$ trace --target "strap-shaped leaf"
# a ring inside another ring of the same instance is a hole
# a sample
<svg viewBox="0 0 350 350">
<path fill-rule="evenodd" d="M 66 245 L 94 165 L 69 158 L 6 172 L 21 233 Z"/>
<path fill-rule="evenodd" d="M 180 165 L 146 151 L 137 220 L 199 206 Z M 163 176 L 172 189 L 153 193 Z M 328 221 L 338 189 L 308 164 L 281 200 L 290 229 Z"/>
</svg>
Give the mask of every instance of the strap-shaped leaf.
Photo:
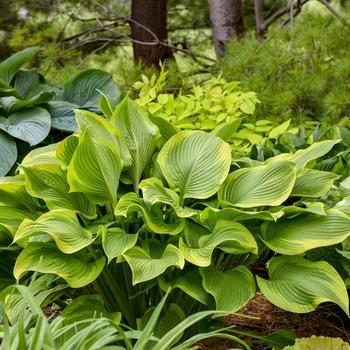
<svg viewBox="0 0 350 350">
<path fill-rule="evenodd" d="M 230 174 L 220 190 L 218 195 L 221 204 L 226 205 L 231 205 L 244 208 L 263 206 L 277 206 L 283 203 L 289 196 L 294 186 L 296 175 L 295 164 L 289 161 L 275 161 L 270 164 L 248 168 L 239 169 Z"/>
<path fill-rule="evenodd" d="M 233 269 L 223 272 L 218 270 L 212 266 L 205 268 L 201 268 L 200 272 L 203 278 L 203 285 L 206 291 L 210 293 L 215 298 L 216 304 L 216 309 L 233 313 L 244 307 L 255 294 L 256 290 L 254 277 L 246 266 L 239 266 Z"/>
<path fill-rule="evenodd" d="M 274 223 L 271 222 L 263 224 L 261 232 L 262 239 L 267 246 L 280 254 L 291 255 L 299 254 L 311 249 L 336 244 L 350 236 L 350 218 L 342 212 L 336 209 L 329 209 L 326 216 L 323 216 L 305 213 L 288 219 L 282 219 Z"/>
<path fill-rule="evenodd" d="M 138 234 L 128 234 L 123 230 L 119 228 L 108 228 L 104 227 L 102 233 L 102 244 L 104 251 L 108 258 L 108 262 L 112 261 L 111 260 L 120 256 L 136 244 L 138 238 Z"/>
<path fill-rule="evenodd" d="M 241 254 L 251 252 L 257 254 L 258 247 L 254 238 L 247 228 L 238 222 L 225 220 L 219 220 L 216 225 L 212 233 L 204 235 L 198 238 L 198 242 L 196 246 L 188 246 L 181 237 L 179 244 L 179 248 L 183 253 L 186 260 L 198 266 L 209 266 L 211 263 L 211 257 L 215 248 L 218 248 L 230 254 Z M 184 231 L 186 237 L 196 234 L 193 230 L 196 228 L 192 225 Z M 187 241 L 192 240 L 193 243 L 193 237 L 190 237 Z"/>
<path fill-rule="evenodd" d="M 303 174 L 297 176 L 295 184 L 292 191 L 291 196 L 295 196 L 315 198 L 320 197 L 324 195 L 329 191 L 332 186 L 334 181 L 340 176 L 331 172 L 317 170 L 311 169 L 306 169 Z"/>
<path fill-rule="evenodd" d="M 169 186 L 180 193 L 180 205 L 184 198 L 190 198 L 205 199 L 216 193 L 220 186 L 227 176 L 231 161 L 231 150 L 230 146 L 218 137 L 201 131 L 183 131 L 175 135 L 169 139 L 160 152 L 157 160 Z"/>
<path fill-rule="evenodd" d="M 92 201 L 98 204 L 105 204 L 110 202 L 117 203 L 117 191 L 119 184 L 119 179 L 122 167 L 119 152 L 117 145 L 103 139 L 92 137 L 91 133 L 87 128 L 80 137 L 79 144 L 75 151 L 68 169 L 68 174 L 67 178 L 71 192 L 82 192 L 88 196 Z"/>
<path fill-rule="evenodd" d="M 152 258 L 150 254 L 145 250 L 140 247 L 134 247 L 128 250 L 123 256 L 130 266 L 133 276 L 133 283 L 134 285 L 138 283 L 147 281 L 152 279 L 162 274 L 168 267 L 175 266 L 181 269 L 184 267 L 184 258 L 180 250 L 176 247 L 174 245 L 168 244 L 159 258 Z"/>
<path fill-rule="evenodd" d="M 157 203 L 161 203 L 170 205 L 175 211 L 178 217 L 182 217 L 184 218 L 194 216 L 197 212 L 197 211 L 188 207 L 184 207 L 184 208 L 179 205 L 180 199 L 177 193 L 171 189 L 165 188 L 161 180 L 157 178 L 149 178 L 144 180 L 140 183 L 139 187 L 142 191 L 144 202 L 150 207 Z"/>
<path fill-rule="evenodd" d="M 134 189 L 136 190 L 141 178 L 141 176 L 146 166 L 152 158 L 157 142 L 158 127 L 150 121 L 146 113 L 137 103 L 126 97 L 117 107 L 114 112 L 111 121 L 123 134 L 132 158 L 132 164 L 121 177 L 126 180 L 126 183 L 130 183 L 134 185 Z"/>
<path fill-rule="evenodd" d="M 72 210 L 81 214 L 88 218 L 96 218 L 96 207 L 83 193 L 69 193 L 70 188 L 67 179 L 67 174 L 59 165 L 53 164 L 39 164 L 41 165 L 29 166 L 23 166 L 22 168 L 25 173 L 26 190 L 34 197 L 44 199 L 49 209 L 54 209 L 63 208 Z"/>
<path fill-rule="evenodd" d="M 58 250 L 55 246 L 49 243 L 32 243 L 26 246 L 17 259 L 14 269 L 14 276 L 18 281 L 27 271 L 34 271 L 42 273 L 50 273 L 55 274 L 61 277 L 73 288 L 80 288 L 89 284 L 97 278 L 101 272 L 105 264 L 105 258 L 103 257 L 94 262 L 87 262 L 82 259 L 80 255 L 71 254 L 67 255 Z"/>
<path fill-rule="evenodd" d="M 269 271 L 270 281 L 257 276 L 257 281 L 260 289 L 266 298 L 271 302 L 281 308 L 288 311 L 298 313 L 304 313 L 312 311 L 321 303 L 329 301 L 337 304 L 349 315 L 349 300 L 345 285 L 342 279 L 334 268 L 329 264 L 322 261 L 312 262 L 297 256 L 281 256 L 272 259 L 269 264 Z"/>
<path fill-rule="evenodd" d="M 138 197 L 135 193 L 131 192 L 120 198 L 115 210 L 115 216 L 121 216 L 128 217 L 128 214 L 135 212 L 141 212 L 143 215 L 144 221 L 147 225 L 151 231 L 160 234 L 164 234 L 175 235 L 179 233 L 183 230 L 185 223 L 184 219 L 179 218 L 174 221 L 169 223 L 164 220 L 164 216 L 159 207 L 148 208 L 142 199 Z"/>
<path fill-rule="evenodd" d="M 12 137 L 5 132 L 1 130 L 0 131 L 0 176 L 5 176 L 10 170 L 16 161 L 17 157 L 17 150 L 16 143 L 12 138 Z"/>
<path fill-rule="evenodd" d="M 94 239 L 91 232 L 82 228 L 74 212 L 66 209 L 60 209 L 56 210 L 52 210 L 48 213 L 42 214 L 39 218 L 34 221 L 27 219 L 22 222 L 17 231 L 13 241 L 20 245 L 27 245 L 31 237 L 38 235 L 47 234 L 53 238 L 57 246 L 63 253 L 70 254 L 74 253 L 91 244 Z"/>
<path fill-rule="evenodd" d="M 36 145 L 45 139 L 49 133 L 51 126 L 51 121 L 49 113 L 45 109 L 38 107 L 32 107 L 34 108 L 24 109 L 10 115 L 8 118 L 0 117 L 0 129 L 6 131 L 9 135 L 27 142 L 32 146 Z"/>
</svg>

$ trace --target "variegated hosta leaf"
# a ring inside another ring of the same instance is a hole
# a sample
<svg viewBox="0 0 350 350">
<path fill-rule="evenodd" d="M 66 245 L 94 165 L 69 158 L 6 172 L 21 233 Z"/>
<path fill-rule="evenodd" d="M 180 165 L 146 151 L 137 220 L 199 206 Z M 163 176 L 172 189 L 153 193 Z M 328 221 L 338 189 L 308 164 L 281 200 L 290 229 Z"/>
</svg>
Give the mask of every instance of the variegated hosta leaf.
<svg viewBox="0 0 350 350">
<path fill-rule="evenodd" d="M 86 129 L 90 129 L 94 137 L 103 139 L 117 145 L 118 149 L 120 149 L 120 155 L 122 163 L 123 168 L 130 166 L 132 159 L 125 140 L 121 132 L 111 123 L 102 117 L 98 115 L 88 111 L 82 110 L 77 110 L 76 113 L 76 118 L 80 133 L 83 133 Z"/>
<path fill-rule="evenodd" d="M 151 231 L 160 234 L 166 234 L 175 235 L 179 233 L 183 230 L 185 223 L 184 219 L 178 218 L 173 222 L 168 223 L 164 220 L 164 216 L 162 212 L 159 207 L 148 208 L 142 199 L 138 197 L 135 193 L 131 192 L 120 198 L 115 210 L 115 216 L 121 216 L 128 217 L 128 213 L 129 214 L 136 212 L 142 213 L 144 221 L 147 225 Z"/>
<path fill-rule="evenodd" d="M 340 176 L 331 172 L 322 171 L 318 170 L 310 169 L 306 169 L 303 174 L 297 176 L 295 184 L 292 191 L 291 196 L 309 197 L 314 198 L 320 197 L 324 195 L 329 191 L 332 186 L 334 181 Z"/>
<path fill-rule="evenodd" d="M 281 254 L 290 255 L 299 254 L 314 248 L 332 245 L 340 242 L 347 238 L 350 234 L 350 218 L 339 210 L 333 209 L 329 209 L 326 216 L 322 216 L 311 214 L 301 214 L 288 219 L 282 219 L 274 223 L 264 223 L 262 227 L 261 234 L 262 239 L 269 248 Z"/>
<path fill-rule="evenodd" d="M 237 170 L 230 174 L 220 190 L 218 195 L 221 204 L 226 205 L 231 205 L 244 208 L 263 206 L 277 206 L 283 203 L 289 196 L 294 186 L 296 175 L 295 165 L 292 162 L 280 160 L 266 165 L 249 168 L 245 168 Z"/>
<path fill-rule="evenodd" d="M 304 313 L 312 311 L 321 303 L 329 301 L 337 304 L 349 315 L 349 301 L 347 291 L 344 282 L 335 269 L 329 264 L 322 261 L 312 262 L 297 256 L 280 256 L 272 259 L 268 265 L 270 280 L 266 280 L 257 276 L 257 281 L 260 289 L 266 298 L 271 302 L 281 308 L 288 311 L 298 313 Z"/>
<path fill-rule="evenodd" d="M 288 206 L 279 208 L 279 211 L 283 212 L 285 217 L 292 217 L 296 215 L 296 214 L 305 213 L 309 213 L 323 216 L 327 216 L 326 207 L 325 209 L 325 204 L 321 202 L 304 202 L 302 203 L 306 206 L 304 207 L 300 207 L 293 205 Z"/>
<path fill-rule="evenodd" d="M 19 280 L 23 274 L 29 271 L 34 271 L 42 273 L 50 273 L 55 274 L 61 277 L 73 288 L 80 288 L 89 284 L 97 278 L 101 272 L 105 264 L 105 258 L 101 257 L 97 261 L 91 262 L 87 262 L 78 254 L 65 254 L 58 250 L 55 245 L 48 243 L 32 243 L 26 246 L 17 259 L 14 269 L 14 275 L 17 280 Z"/>
<path fill-rule="evenodd" d="M 91 244 L 94 239 L 91 232 L 82 228 L 74 212 L 66 209 L 60 209 L 56 210 L 52 210 L 42 215 L 35 221 L 27 219 L 22 222 L 15 235 L 14 242 L 20 245 L 27 245 L 31 237 L 44 234 L 51 236 L 54 240 L 58 248 L 63 252 L 67 254 L 72 254 Z"/>
<path fill-rule="evenodd" d="M 163 274 L 159 280 L 160 286 L 164 291 L 168 291 L 169 287 L 173 289 L 178 288 L 180 289 L 193 298 L 198 301 L 205 305 L 210 306 L 213 302 L 211 295 L 204 289 L 202 281 L 202 277 L 199 272 L 197 267 L 191 265 L 185 269 L 175 276 L 173 275 L 168 276 Z"/>
<path fill-rule="evenodd" d="M 130 249 L 125 253 L 123 255 L 125 259 L 128 263 L 132 271 L 133 277 L 133 283 L 134 285 L 138 283 L 147 281 L 152 279 L 160 275 L 168 268 L 172 266 L 175 266 L 181 269 L 184 267 L 184 258 L 180 250 L 176 247 L 174 245 L 168 244 L 160 256 L 153 258 L 150 253 L 140 247 L 134 247 Z"/>
<path fill-rule="evenodd" d="M 123 230 L 119 228 L 108 228 L 104 227 L 102 234 L 102 244 L 104 251 L 108 258 L 108 263 L 113 259 L 118 257 L 131 248 L 136 244 L 138 238 L 138 234 L 128 234 Z"/>
<path fill-rule="evenodd" d="M 313 336 L 309 338 L 304 338 L 296 339 L 295 345 L 287 346 L 282 350 L 318 350 L 316 349 L 323 350 L 349 350 L 350 346 L 349 343 L 347 343 L 340 338 L 332 338 L 320 336 Z"/>
<path fill-rule="evenodd" d="M 211 257 L 215 248 L 218 248 L 230 254 L 241 254 L 250 252 L 257 254 L 258 247 L 254 238 L 247 228 L 246 228 L 238 222 L 226 220 L 219 220 L 214 228 L 213 232 L 199 237 L 196 245 L 191 245 L 191 240 L 194 244 L 193 236 L 197 234 L 195 225 L 190 225 L 189 228 L 186 228 L 185 233 L 187 244 L 180 237 L 179 246 L 180 250 L 182 251 L 186 260 L 198 266 L 209 266 L 211 263 Z"/>
<path fill-rule="evenodd" d="M 38 203 L 36 199 L 30 196 L 25 187 L 24 177 L 21 175 L 13 177 L 9 176 L 0 178 L 0 205 L 5 205 L 13 207 L 23 207 L 35 211 L 38 206 Z"/>
<path fill-rule="evenodd" d="M 184 131 L 178 133 L 168 140 L 160 152 L 157 160 L 169 186 L 180 193 L 180 205 L 184 198 L 191 198 L 204 199 L 209 197 L 216 193 L 228 174 L 231 161 L 231 150 L 230 146 L 218 137 L 201 131 Z"/>
<path fill-rule="evenodd" d="M 137 103 L 126 97 L 116 108 L 111 119 L 111 123 L 115 125 L 122 133 L 124 137 L 132 158 L 131 166 L 122 175 L 122 181 L 133 184 L 136 191 L 143 172 L 146 166 L 152 158 L 157 142 L 158 127 L 150 121 L 145 111 L 142 110 Z"/>
<path fill-rule="evenodd" d="M 175 211 L 178 217 L 184 217 L 182 218 L 190 217 L 196 214 L 197 211 L 188 207 L 181 207 L 179 203 L 180 203 L 180 199 L 177 193 L 171 189 L 165 188 L 161 180 L 157 178 L 149 178 L 144 180 L 140 183 L 139 187 L 142 191 L 143 197 L 145 204 L 151 207 L 157 203 L 167 204 L 171 206 Z"/>
<path fill-rule="evenodd" d="M 22 222 L 24 220 L 28 218 L 28 219 L 35 220 L 38 216 L 39 215 L 35 212 L 29 211 L 24 209 L 20 209 L 11 207 L 4 206 L 0 206 L 0 224 L 4 225 L 6 228 L 14 234 L 17 229 Z"/>
<path fill-rule="evenodd" d="M 119 179 L 122 168 L 120 157 L 120 152 L 117 145 L 101 138 L 96 138 L 92 136 L 93 130 L 86 129 L 80 136 L 79 144 L 73 156 L 70 164 L 68 168 L 68 174 L 67 178 L 71 192 L 81 192 L 87 195 L 91 201 L 98 204 L 117 203 L 117 191 L 119 184 Z"/>
<path fill-rule="evenodd" d="M 25 183 L 27 191 L 34 197 L 40 198 L 44 200 L 49 209 L 54 209 L 63 208 L 72 210 L 81 214 L 88 218 L 96 218 L 96 207 L 83 193 L 69 193 L 70 188 L 67 179 L 67 173 L 58 164 L 41 164 L 40 165 L 30 166 L 23 166 L 22 168 L 25 173 Z"/>
<path fill-rule="evenodd" d="M 56 158 L 60 161 L 62 165 L 68 167 L 70 163 L 74 153 L 79 143 L 79 137 L 76 135 L 70 135 L 60 142 L 58 143 L 56 151 Z"/>
<path fill-rule="evenodd" d="M 345 197 L 340 201 L 341 202 L 335 203 L 337 204 L 333 207 L 341 211 L 350 216 L 350 195 Z"/>
<path fill-rule="evenodd" d="M 29 166 L 41 164 L 59 164 L 59 163 L 56 157 L 56 152 L 57 144 L 53 144 L 46 146 L 38 148 L 37 148 L 27 154 L 22 161 L 20 166 L 17 171 L 19 170 L 20 173 L 23 173 L 23 169 L 20 167 L 25 166 Z"/>
<path fill-rule="evenodd" d="M 239 266 L 233 269 L 223 272 L 218 270 L 212 266 L 204 268 L 200 268 L 200 272 L 203 278 L 203 285 L 206 291 L 210 293 L 215 298 L 216 304 L 216 309 L 233 313 L 244 307 L 255 294 L 256 290 L 255 281 L 253 276 L 247 267 L 243 266 Z"/>
</svg>

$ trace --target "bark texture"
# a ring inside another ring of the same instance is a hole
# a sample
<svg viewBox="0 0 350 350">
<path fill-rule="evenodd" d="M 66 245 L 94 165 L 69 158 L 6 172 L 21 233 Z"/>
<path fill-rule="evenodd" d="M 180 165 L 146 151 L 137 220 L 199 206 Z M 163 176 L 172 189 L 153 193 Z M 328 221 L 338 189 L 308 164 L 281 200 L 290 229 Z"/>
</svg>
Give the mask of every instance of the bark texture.
<svg viewBox="0 0 350 350">
<path fill-rule="evenodd" d="M 244 28 L 243 11 L 242 0 L 209 0 L 210 12 L 210 19 L 212 24 L 213 40 L 217 56 L 223 56 L 226 44 L 229 39 L 233 37 L 241 38 L 244 34 Z"/>
<path fill-rule="evenodd" d="M 158 43 L 167 41 L 167 0 L 132 0 L 131 13 L 131 27 L 133 43 L 134 60 L 140 60 L 148 66 L 158 66 L 160 62 L 171 55 L 170 49 Z"/>
</svg>

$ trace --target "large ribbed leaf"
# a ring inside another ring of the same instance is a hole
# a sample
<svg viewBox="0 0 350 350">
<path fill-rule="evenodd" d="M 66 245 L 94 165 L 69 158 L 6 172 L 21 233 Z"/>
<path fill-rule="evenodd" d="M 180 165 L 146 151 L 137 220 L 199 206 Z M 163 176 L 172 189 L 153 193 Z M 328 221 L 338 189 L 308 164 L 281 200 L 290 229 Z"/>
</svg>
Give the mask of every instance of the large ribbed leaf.
<svg viewBox="0 0 350 350">
<path fill-rule="evenodd" d="M 75 135 L 71 135 L 67 137 L 62 141 L 58 143 L 56 151 L 56 157 L 57 159 L 63 166 L 68 167 L 70 163 L 74 153 L 79 143 L 79 138 Z"/>
<path fill-rule="evenodd" d="M 148 208 L 142 199 L 138 197 L 135 193 L 131 192 L 120 198 L 120 199 L 115 210 L 115 215 L 120 216 L 128 217 L 129 214 L 136 212 L 142 213 L 145 222 L 151 231 L 161 234 L 167 234 L 174 235 L 179 233 L 183 230 L 185 223 L 181 218 L 169 223 L 164 219 L 164 216 L 159 207 Z"/>
<path fill-rule="evenodd" d="M 229 145 L 216 136 L 200 131 L 184 131 L 175 135 L 165 144 L 160 152 L 157 160 L 160 166 L 161 170 L 170 186 L 180 193 L 180 205 L 185 198 L 192 198 L 205 199 L 216 193 L 228 174 L 231 161 L 231 149 Z"/>
<path fill-rule="evenodd" d="M 117 106 L 110 121 L 122 132 L 131 155 L 132 161 L 131 165 L 121 177 L 124 182 L 133 184 L 136 191 L 143 172 L 146 166 L 152 158 L 157 142 L 158 127 L 150 121 L 145 111 L 136 103 L 127 97 Z"/>
<path fill-rule="evenodd" d="M 51 117 L 52 127 L 53 128 L 70 132 L 74 132 L 77 127 L 74 110 L 80 107 L 75 104 L 65 101 L 50 101 L 47 105 L 47 110 L 50 114 Z"/>
<path fill-rule="evenodd" d="M 307 213 L 298 215 L 288 219 L 282 219 L 276 222 L 263 223 L 261 234 L 262 239 L 267 246 L 280 254 L 291 255 L 299 254 L 314 248 L 332 245 L 340 242 L 347 238 L 350 234 L 350 218 L 342 212 L 336 209 L 329 209 L 326 216 L 321 216 Z"/>
<path fill-rule="evenodd" d="M 51 121 L 49 113 L 45 109 L 38 107 L 32 107 L 34 108 L 24 109 L 10 115 L 8 118 L 0 117 L 0 129 L 4 130 L 10 135 L 14 137 L 22 140 L 28 142 L 31 146 L 36 145 L 45 139 L 49 133 L 51 126 Z"/>
<path fill-rule="evenodd" d="M 27 245 L 31 237 L 44 234 L 51 236 L 54 240 L 58 248 L 63 252 L 67 254 L 72 254 L 91 244 L 94 239 L 91 232 L 82 228 L 74 212 L 66 209 L 56 209 L 41 215 L 39 218 L 34 221 L 27 219 L 22 222 L 17 231 L 14 238 L 14 242 L 23 246 Z"/>
<path fill-rule="evenodd" d="M 136 243 L 138 238 L 138 234 L 128 234 L 123 230 L 119 228 L 108 228 L 104 227 L 102 234 L 102 244 L 104 251 L 108 258 L 108 263 L 113 259 L 118 257 L 134 246 Z"/>
<path fill-rule="evenodd" d="M 17 157 L 17 149 L 15 141 L 8 134 L 1 130 L 0 131 L 0 176 L 5 176 L 10 170 L 16 161 Z"/>
<path fill-rule="evenodd" d="M 38 216 L 39 215 L 35 212 L 29 211 L 24 209 L 20 209 L 11 207 L 4 206 L 0 206 L 0 224 L 2 224 L 12 232 L 15 232 L 23 220 L 28 218 L 29 219 L 35 220 Z"/>
<path fill-rule="evenodd" d="M 153 258 L 150 253 L 140 247 L 134 247 L 130 249 L 125 253 L 123 255 L 126 260 L 130 266 L 133 276 L 133 283 L 134 285 L 138 283 L 150 280 L 162 274 L 168 267 L 175 266 L 181 269 L 184 267 L 184 258 L 180 250 L 173 245 L 168 244 L 165 248 L 162 254 L 158 258 Z"/>
<path fill-rule="evenodd" d="M 233 313 L 237 311 L 247 304 L 250 299 L 254 296 L 256 290 L 254 277 L 246 266 L 239 266 L 233 269 L 223 272 L 218 270 L 212 266 L 209 267 L 200 269 L 200 272 L 203 278 L 203 285 L 206 291 L 210 293 L 215 298 L 216 304 L 216 309 Z"/>
<path fill-rule="evenodd" d="M 161 180 L 157 178 L 149 178 L 144 180 L 140 183 L 139 187 L 142 191 L 144 202 L 150 207 L 157 203 L 161 203 L 169 205 L 175 210 L 177 216 L 182 217 L 191 217 L 197 213 L 197 211 L 188 207 L 183 208 L 179 205 L 180 199 L 177 193 L 171 189 L 165 188 Z"/>
<path fill-rule="evenodd" d="M 268 205 L 275 206 L 282 204 L 289 196 L 295 183 L 296 174 L 295 165 L 289 161 L 275 161 L 270 164 L 251 168 L 245 168 L 237 170 L 230 174 L 220 190 L 218 196 L 222 205 L 231 205 L 243 208 L 255 207 Z"/>
<path fill-rule="evenodd" d="M 212 233 L 201 235 L 195 243 L 193 236 L 197 234 L 195 225 L 191 225 L 185 229 L 185 235 L 187 244 L 180 237 L 179 246 L 180 250 L 182 251 L 186 260 L 197 266 L 209 266 L 211 263 L 211 257 L 215 248 L 218 248 L 230 254 L 241 254 L 251 252 L 257 254 L 257 245 L 255 240 L 251 233 L 244 226 L 237 222 L 226 220 L 219 220 L 216 225 Z"/>
<path fill-rule="evenodd" d="M 281 256 L 272 259 L 269 264 L 269 272 L 270 280 L 263 279 L 257 276 L 257 281 L 261 291 L 268 300 L 279 307 L 290 312 L 300 313 L 304 313 L 312 311 L 321 303 L 329 301 L 337 304 L 349 315 L 349 301 L 345 285 L 342 279 L 334 268 L 329 264 L 322 261 L 312 262 L 297 256 Z"/>
<path fill-rule="evenodd" d="M 22 168 L 25 173 L 26 190 L 34 197 L 44 199 L 49 209 L 65 208 L 78 212 L 89 218 L 94 218 L 96 215 L 96 206 L 86 198 L 84 194 L 80 193 L 70 193 L 66 173 L 59 165 L 53 164 L 39 164 L 41 165 L 29 166 L 23 166 Z"/>
<path fill-rule="evenodd" d="M 20 167 L 23 166 L 29 166 L 41 164 L 59 164 L 57 159 L 56 158 L 56 150 L 57 144 L 50 144 L 50 145 L 34 149 L 25 156 L 21 163 L 21 166 L 17 169 L 20 173 L 24 173 L 23 169 Z"/>
<path fill-rule="evenodd" d="M 105 258 L 103 257 L 94 262 L 85 262 L 78 253 L 78 255 L 72 254 L 68 255 L 61 252 L 53 245 L 48 243 L 31 243 L 21 252 L 16 262 L 14 269 L 14 275 L 17 280 L 20 279 L 23 274 L 29 271 L 34 271 L 42 273 L 50 273 L 55 274 L 65 279 L 72 288 L 80 288 L 87 285 L 95 280 L 101 272 L 105 264 Z"/>
<path fill-rule="evenodd" d="M 87 128 L 80 137 L 79 144 L 73 156 L 70 164 L 68 168 L 68 174 L 67 178 L 71 192 L 82 192 L 88 196 L 92 201 L 98 204 L 103 204 L 111 202 L 116 204 L 117 198 L 117 191 L 119 184 L 119 179 L 122 167 L 119 152 L 118 146 L 104 139 L 92 137 L 91 133 Z"/>
<path fill-rule="evenodd" d="M 318 170 L 310 169 L 306 169 L 303 174 L 297 176 L 295 184 L 292 191 L 291 196 L 296 196 L 316 198 L 325 195 L 329 191 L 332 186 L 334 181 L 340 176 L 331 172 L 322 171 Z"/>
<path fill-rule="evenodd" d="M 304 338 L 296 339 L 295 345 L 287 346 L 282 350 L 340 350 L 349 350 L 349 343 L 347 343 L 340 338 L 332 338 L 320 336 L 313 336 L 309 338 Z"/>
</svg>

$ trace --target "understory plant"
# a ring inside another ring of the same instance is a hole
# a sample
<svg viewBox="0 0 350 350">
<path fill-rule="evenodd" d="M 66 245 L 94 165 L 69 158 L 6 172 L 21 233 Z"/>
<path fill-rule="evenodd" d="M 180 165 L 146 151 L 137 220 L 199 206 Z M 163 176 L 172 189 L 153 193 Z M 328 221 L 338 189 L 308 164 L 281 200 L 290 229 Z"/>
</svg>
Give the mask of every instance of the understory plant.
<svg viewBox="0 0 350 350">
<path fill-rule="evenodd" d="M 100 105 L 105 118 L 88 111 L 76 111 L 77 132 L 57 144 L 35 150 L 24 159 L 15 176 L 0 178 L 0 259 L 10 266 L 0 275 L 2 286 L 11 281 L 11 261 L 15 260 L 14 277 L 19 282 L 33 273 L 52 274 L 61 277 L 76 295 L 100 294 L 108 312 L 120 312 L 124 323 L 142 330 L 152 312 L 169 289 L 170 293 L 163 310 L 156 334 L 164 334 L 191 314 L 201 310 L 212 309 L 234 313 L 246 305 L 259 289 L 270 302 L 285 310 L 300 313 L 313 311 L 321 303 L 328 301 L 335 303 L 348 315 L 349 301 L 344 279 L 348 278 L 350 221 L 349 201 L 340 188 L 337 174 L 312 168 L 313 162 L 331 151 L 341 140 L 325 140 L 293 153 L 282 153 L 263 161 L 246 158 L 233 159 L 231 146 L 215 134 L 202 131 L 170 131 L 167 124 L 154 124 L 143 109 L 127 97 L 115 109 L 106 98 Z M 329 248 L 342 260 L 333 266 L 331 261 L 323 261 L 322 251 Z M 342 182 L 342 187 L 346 190 L 347 183 Z"/>
</svg>

